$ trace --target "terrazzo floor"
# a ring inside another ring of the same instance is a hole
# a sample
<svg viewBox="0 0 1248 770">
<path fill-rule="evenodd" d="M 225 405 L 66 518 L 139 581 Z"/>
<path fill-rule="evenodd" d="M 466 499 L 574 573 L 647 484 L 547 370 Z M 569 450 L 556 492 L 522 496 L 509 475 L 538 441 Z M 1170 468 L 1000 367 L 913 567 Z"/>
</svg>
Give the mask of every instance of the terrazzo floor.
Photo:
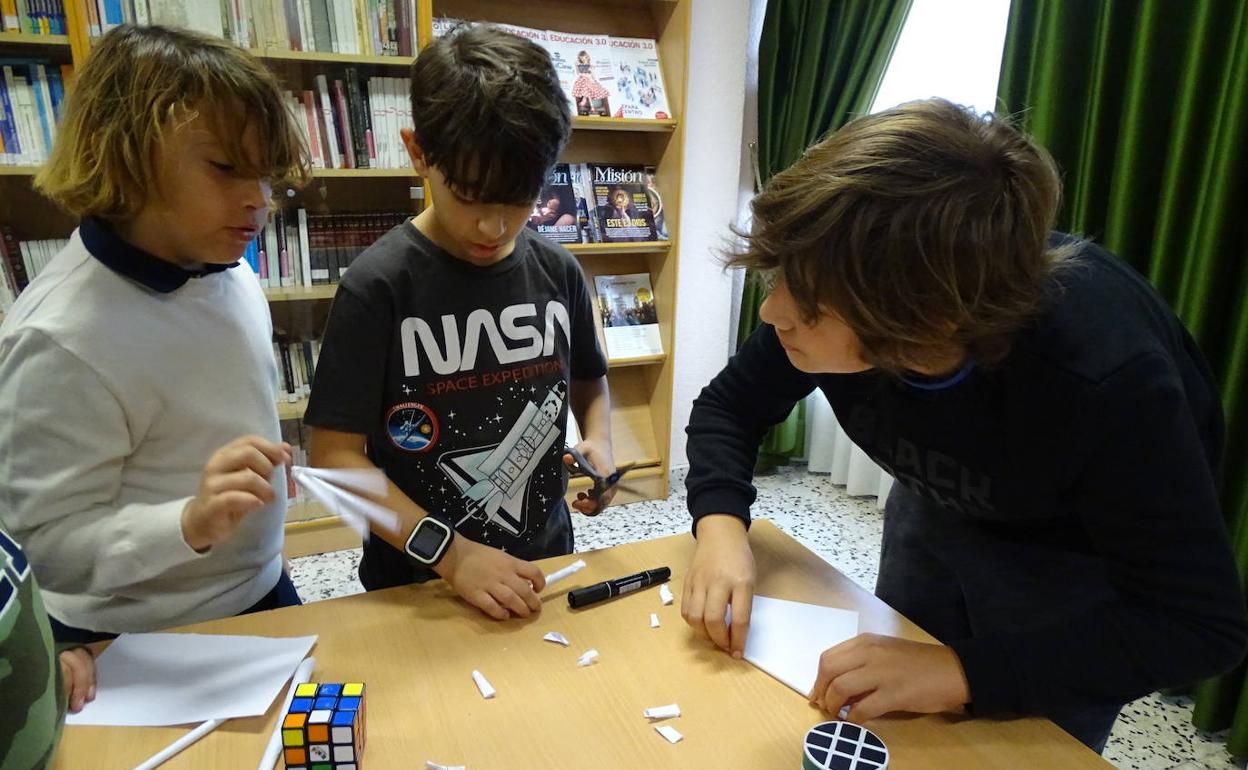
<svg viewBox="0 0 1248 770">
<path fill-rule="evenodd" d="M 792 467 L 755 479 L 759 492 L 753 515 L 769 520 L 863 586 L 871 590 L 876 579 L 882 518 L 873 498 L 852 498 L 824 475 L 808 473 L 804 467 Z M 1202 732 L 1190 725 L 1191 700 L 1151 695 L 1127 705 L 1117 721 L 1103 756 L 1122 770 L 1232 770 L 1246 767 L 1227 753 L 1222 735 Z M 592 518 L 573 515 L 577 550 L 589 550 L 685 532 L 689 525 L 682 475 L 677 471 L 672 484 L 672 494 L 667 500 L 645 502 L 611 508 L 610 514 Z M 304 602 L 349 595 L 363 591 L 355 574 L 359 548 L 294 559 L 291 575 Z"/>
</svg>

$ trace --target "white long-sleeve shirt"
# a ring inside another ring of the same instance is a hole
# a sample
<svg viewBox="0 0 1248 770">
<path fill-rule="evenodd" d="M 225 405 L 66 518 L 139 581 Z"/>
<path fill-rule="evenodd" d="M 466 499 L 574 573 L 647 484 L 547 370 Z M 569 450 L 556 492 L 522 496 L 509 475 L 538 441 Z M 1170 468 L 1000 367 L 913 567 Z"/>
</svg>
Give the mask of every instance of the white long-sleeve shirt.
<svg viewBox="0 0 1248 770">
<path fill-rule="evenodd" d="M 49 614 L 69 626 L 109 632 L 138 632 L 238 614 L 270 592 L 280 576 L 286 489 L 284 468 L 272 474 L 277 501 L 246 517 L 232 538 L 199 555 L 184 542 L 181 529 L 182 510 L 198 489 L 204 465 L 218 448 L 248 433 L 280 441 L 276 402 L 277 373 L 271 345 L 271 322 L 265 297 L 247 264 L 193 279 L 165 294 L 115 272 L 88 253 L 79 230 L 19 298 L 0 329 L 0 516 L 24 547 L 40 583 Z"/>
</svg>

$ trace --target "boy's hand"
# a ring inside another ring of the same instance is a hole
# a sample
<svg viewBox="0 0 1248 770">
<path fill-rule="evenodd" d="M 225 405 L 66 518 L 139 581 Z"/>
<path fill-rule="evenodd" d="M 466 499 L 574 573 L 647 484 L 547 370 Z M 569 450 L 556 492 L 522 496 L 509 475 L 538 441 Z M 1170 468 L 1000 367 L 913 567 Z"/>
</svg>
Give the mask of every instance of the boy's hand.
<svg viewBox="0 0 1248 770">
<path fill-rule="evenodd" d="M 456 537 L 440 563 L 434 568 L 460 597 L 496 620 L 506 620 L 513 615 L 524 618 L 540 613 L 542 605 L 537 593 L 544 589 L 545 581 L 542 571 L 534 564 L 518 559 L 498 549 L 477 543 L 465 537 Z"/>
<path fill-rule="evenodd" d="M 743 656 L 748 632 L 756 572 L 744 522 L 735 516 L 724 514 L 703 516 L 697 523 L 697 546 L 685 581 L 681 604 L 682 617 L 701 636 L 710 640 L 739 659 Z M 732 608 L 731 627 L 724 622 L 729 604 Z"/>
<path fill-rule="evenodd" d="M 615 467 L 610 442 L 586 440 L 577 444 L 576 449 L 593 465 L 595 470 L 604 477 L 614 473 Z M 608 506 L 615 495 L 616 488 L 612 487 L 604 492 L 600 499 L 594 500 L 587 492 L 578 492 L 576 499 L 571 506 L 583 514 L 590 516 L 596 515 L 604 508 Z M 572 466 L 575 462 L 571 454 L 564 454 L 563 459 L 568 466 Z"/>
<path fill-rule="evenodd" d="M 289 462 L 291 454 L 290 444 L 272 442 L 256 436 L 246 436 L 229 443 L 213 454 L 205 466 L 198 493 L 185 507 L 182 514 L 182 531 L 185 542 L 199 553 L 232 537 L 244 517 L 274 501 L 275 493 L 270 480 L 275 467 Z"/>
<path fill-rule="evenodd" d="M 63 676 L 63 685 L 67 698 L 69 713 L 76 713 L 95 698 L 96 690 L 96 673 L 94 657 L 86 647 L 77 647 L 60 653 L 59 662 Z"/>
<path fill-rule="evenodd" d="M 852 704 L 847 719 L 861 723 L 891 712 L 935 713 L 958 710 L 970 701 L 969 686 L 962 666 L 955 652 L 949 647 L 872 634 L 862 634 L 825 651 L 821 656 L 818 676 L 809 698 L 811 703 L 834 715 L 846 704 Z"/>
</svg>

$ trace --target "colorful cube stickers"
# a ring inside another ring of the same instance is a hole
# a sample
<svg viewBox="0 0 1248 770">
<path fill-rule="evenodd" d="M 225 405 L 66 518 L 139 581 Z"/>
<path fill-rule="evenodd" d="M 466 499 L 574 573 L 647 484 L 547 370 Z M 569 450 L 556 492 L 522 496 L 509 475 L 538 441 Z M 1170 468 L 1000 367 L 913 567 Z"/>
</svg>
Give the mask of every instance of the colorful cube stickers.
<svg viewBox="0 0 1248 770">
<path fill-rule="evenodd" d="M 362 770 L 362 752 L 365 740 L 365 685 L 358 683 L 307 683 L 298 685 L 282 724 L 283 753 L 287 770 Z"/>
</svg>

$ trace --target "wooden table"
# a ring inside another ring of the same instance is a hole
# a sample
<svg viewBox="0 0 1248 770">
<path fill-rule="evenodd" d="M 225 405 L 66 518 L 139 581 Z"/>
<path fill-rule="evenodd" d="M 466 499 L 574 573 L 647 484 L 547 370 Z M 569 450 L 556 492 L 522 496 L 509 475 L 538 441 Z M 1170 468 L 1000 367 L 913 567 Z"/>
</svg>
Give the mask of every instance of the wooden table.
<svg viewBox="0 0 1248 770">
<path fill-rule="evenodd" d="M 536 619 L 494 622 L 456 598 L 443 583 L 394 589 L 189 626 L 180 631 L 288 636 L 317 634 L 315 681 L 364 681 L 368 687 L 366 770 L 414 770 L 429 760 L 480 770 L 639 770 L 643 768 L 798 769 L 805 730 L 826 718 L 797 694 L 744 661 L 737 661 L 693 636 L 675 605 L 663 607 L 654 588 L 572 613 L 563 595 L 571 588 L 664 565 L 673 568 L 672 590 L 678 598 L 695 541 L 687 534 L 581 554 L 589 566 L 546 593 L 544 611 Z M 994 721 L 943 716 L 901 716 L 876 720 L 869 725 L 889 746 L 892 770 L 1034 768 L 1103 769 L 1111 765 L 1045 719 Z M 758 594 L 859 610 L 861 630 L 928 641 L 932 638 L 767 521 L 755 521 L 750 536 L 758 565 Z M 53 768 L 131 768 L 186 732 L 186 728 L 67 727 Z M 277 702 L 265 717 L 230 721 L 165 765 L 169 768 L 255 768 L 277 718 Z M 685 715 L 669 722 L 685 736 L 681 744 L 668 744 L 642 716 L 643 708 L 677 702 Z M 499 692 L 495 700 L 482 700 L 471 679 L 471 670 L 480 669 Z M 575 660 L 590 647 L 600 651 L 599 663 L 579 669 Z M 541 639 L 554 629 L 573 642 L 567 649 Z M 572 561 L 570 556 L 545 561 L 546 572 Z M 662 627 L 650 629 L 649 613 L 658 612 Z"/>
</svg>

